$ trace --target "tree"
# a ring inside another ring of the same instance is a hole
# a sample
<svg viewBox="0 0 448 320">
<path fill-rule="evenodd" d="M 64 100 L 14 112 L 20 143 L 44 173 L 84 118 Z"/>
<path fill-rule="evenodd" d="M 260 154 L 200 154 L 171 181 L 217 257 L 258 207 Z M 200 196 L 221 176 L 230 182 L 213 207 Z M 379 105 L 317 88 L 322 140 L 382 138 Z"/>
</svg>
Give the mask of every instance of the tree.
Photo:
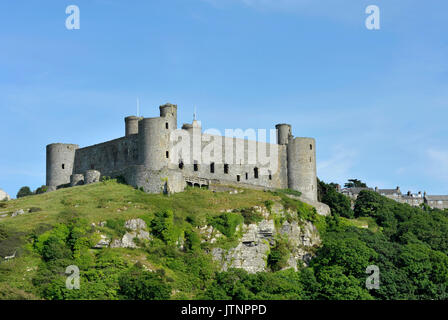
<svg viewBox="0 0 448 320">
<path fill-rule="evenodd" d="M 36 189 L 35 194 L 42 194 L 46 192 L 48 188 L 46 187 L 48 186 L 43 185 L 42 186 Z"/>
<path fill-rule="evenodd" d="M 367 187 L 366 183 L 362 182 L 361 180 L 355 179 L 348 179 L 348 181 L 349 182 L 345 183 L 344 187 L 348 188 L 357 187 Z"/>
<path fill-rule="evenodd" d="M 354 216 L 353 210 L 351 208 L 351 203 L 350 199 L 346 196 L 338 192 L 337 191 L 334 184 L 327 184 L 322 181 L 318 181 L 319 193 L 319 201 L 325 203 L 331 208 L 331 212 L 340 216 L 348 218 L 353 218 Z"/>
<path fill-rule="evenodd" d="M 164 211 L 156 213 L 154 218 L 151 222 L 150 226 L 153 234 L 154 235 L 165 242 L 167 244 L 171 245 L 175 244 L 177 238 L 175 233 L 173 216 L 173 212 L 170 210 L 164 210 Z"/>
<path fill-rule="evenodd" d="M 17 198 L 25 197 L 26 196 L 33 195 L 33 193 L 29 187 L 27 186 L 25 186 L 21 188 L 20 189 L 17 194 Z"/>
<path fill-rule="evenodd" d="M 170 298 L 171 292 L 170 286 L 165 282 L 161 273 L 157 273 L 144 271 L 140 266 L 135 266 L 119 278 L 119 292 L 123 298 L 131 300 L 166 300 Z"/>
</svg>

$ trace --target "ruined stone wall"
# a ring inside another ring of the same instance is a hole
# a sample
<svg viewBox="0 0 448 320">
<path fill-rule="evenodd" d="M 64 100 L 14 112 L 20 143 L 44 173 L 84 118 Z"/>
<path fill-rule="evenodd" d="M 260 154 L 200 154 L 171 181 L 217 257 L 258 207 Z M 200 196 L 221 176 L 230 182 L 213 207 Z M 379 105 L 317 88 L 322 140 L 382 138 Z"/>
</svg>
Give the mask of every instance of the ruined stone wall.
<svg viewBox="0 0 448 320">
<path fill-rule="evenodd" d="M 83 148 L 76 150 L 73 174 L 84 174 L 89 170 L 98 170 L 102 176 L 115 176 L 123 174 L 124 170 L 129 166 L 138 164 L 139 155 L 138 152 L 138 135 L 130 135 L 130 136 L 117 139 Z"/>
</svg>

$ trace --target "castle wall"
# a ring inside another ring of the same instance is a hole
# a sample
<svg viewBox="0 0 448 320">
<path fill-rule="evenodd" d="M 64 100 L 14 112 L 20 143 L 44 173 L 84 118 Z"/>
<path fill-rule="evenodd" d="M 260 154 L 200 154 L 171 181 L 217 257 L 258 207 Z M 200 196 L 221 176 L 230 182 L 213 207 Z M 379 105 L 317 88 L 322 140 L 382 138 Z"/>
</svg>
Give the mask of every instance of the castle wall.
<svg viewBox="0 0 448 320">
<path fill-rule="evenodd" d="M 197 152 L 193 152 L 194 144 L 190 143 L 190 160 L 183 159 L 184 165 L 182 172 L 187 181 L 190 180 L 200 179 L 219 180 L 223 182 L 247 184 L 276 188 L 287 188 L 286 146 L 261 142 L 255 142 L 253 147 L 249 147 L 249 141 L 244 139 L 204 134 L 203 137 L 205 141 L 201 141 L 201 147 L 202 153 L 206 153 L 209 149 L 211 144 L 216 143 L 221 146 L 221 155 L 212 156 L 210 160 L 203 163 L 204 157 L 200 158 Z M 261 162 L 257 152 L 264 150 L 267 158 L 275 149 L 277 156 L 276 158 L 277 164 L 275 168 L 271 167 L 267 164 Z M 174 164 L 170 164 L 171 168 L 179 169 L 178 164 L 181 160 L 178 155 L 172 155 L 176 157 Z M 196 161 L 198 165 L 198 171 L 194 170 L 194 162 Z M 214 162 L 214 172 L 211 172 L 211 162 Z M 255 177 L 255 168 L 258 168 L 258 178 Z M 249 164 L 249 159 L 255 159 L 255 163 Z M 225 165 L 228 164 L 228 173 L 225 173 Z"/>
<path fill-rule="evenodd" d="M 297 138 L 293 139 L 290 139 L 287 147 L 288 153 L 288 187 L 291 189 L 296 190 L 301 192 L 303 196 L 313 201 L 317 201 L 317 187 L 315 139 L 311 138 Z"/>
<path fill-rule="evenodd" d="M 55 143 L 46 146 L 46 185 L 51 187 L 55 187 L 66 184 L 70 183 L 70 176 L 72 175 L 74 166 L 75 153 L 79 146 L 74 144 Z"/>
<path fill-rule="evenodd" d="M 160 118 L 148 118 L 142 119 L 139 123 L 139 132 L 138 147 L 140 152 L 139 155 L 139 163 L 151 170 L 159 170 L 167 166 L 170 159 L 166 156 L 169 151 L 169 123 L 166 118 L 162 117 Z M 168 128 L 165 126 L 168 122 Z"/>
<path fill-rule="evenodd" d="M 123 174 L 124 170 L 129 166 L 138 164 L 138 135 L 129 135 L 131 136 L 124 137 L 99 144 L 94 145 L 76 150 L 73 174 L 82 174 L 92 169 L 100 171 L 102 176 L 115 176 Z"/>
</svg>

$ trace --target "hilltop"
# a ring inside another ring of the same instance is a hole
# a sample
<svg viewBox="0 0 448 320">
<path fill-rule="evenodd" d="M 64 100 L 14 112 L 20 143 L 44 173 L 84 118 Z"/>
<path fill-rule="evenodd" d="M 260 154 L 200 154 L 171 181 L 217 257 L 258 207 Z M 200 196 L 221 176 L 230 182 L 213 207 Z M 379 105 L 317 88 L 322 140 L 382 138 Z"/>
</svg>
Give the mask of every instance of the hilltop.
<svg viewBox="0 0 448 320">
<path fill-rule="evenodd" d="M 400 299 L 445 298 L 448 281 L 448 220 L 446 211 L 412 207 L 398 203 L 370 191 L 361 191 L 353 210 L 341 204 L 348 200 L 325 184 L 321 196 L 332 209 L 332 215 L 325 217 L 318 215 L 315 208 L 298 200 L 298 193 L 290 190 L 267 191 L 235 188 L 220 192 L 188 187 L 185 192 L 169 195 L 149 194 L 113 180 L 59 190 L 0 203 L 0 211 L 7 213 L 0 220 L 0 257 L 10 257 L 0 263 L 0 299 Z M 371 265 L 379 266 L 382 286 L 377 290 L 366 289 L 366 268 Z M 80 271 L 80 290 L 66 289 L 67 266 L 76 266 Z"/>
</svg>

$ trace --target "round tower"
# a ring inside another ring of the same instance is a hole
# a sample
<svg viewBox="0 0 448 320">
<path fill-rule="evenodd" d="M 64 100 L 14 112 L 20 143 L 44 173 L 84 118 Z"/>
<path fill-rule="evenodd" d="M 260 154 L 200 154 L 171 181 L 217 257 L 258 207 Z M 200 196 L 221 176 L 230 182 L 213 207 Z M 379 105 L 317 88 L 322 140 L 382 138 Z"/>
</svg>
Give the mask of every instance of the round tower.
<svg viewBox="0 0 448 320">
<path fill-rule="evenodd" d="M 46 146 L 46 185 L 48 186 L 55 187 L 66 184 L 70 183 L 70 176 L 72 175 L 73 171 L 75 157 L 75 153 L 79 146 L 75 144 L 54 143 Z"/>
<path fill-rule="evenodd" d="M 291 125 L 287 124 L 278 124 L 276 125 L 277 133 L 277 144 L 281 145 L 285 145 L 288 144 L 289 139 L 293 136 L 292 135 Z"/>
<path fill-rule="evenodd" d="M 141 118 L 142 120 L 142 118 L 134 116 L 129 116 L 125 118 L 125 135 L 126 137 L 134 134 L 138 134 L 138 123 Z"/>
<path fill-rule="evenodd" d="M 317 186 L 316 163 L 316 154 L 315 139 L 311 138 L 296 138 L 290 140 L 287 149 L 288 167 L 287 165 L 288 173 L 288 187 L 291 189 L 296 190 L 301 192 L 303 196 L 313 201 L 317 201 Z"/>
<path fill-rule="evenodd" d="M 139 121 L 139 155 L 140 164 L 151 170 L 159 170 L 167 166 L 169 162 L 169 135 L 171 131 L 169 127 L 166 126 L 166 118 L 162 117 L 158 118 L 145 118 Z"/>
<path fill-rule="evenodd" d="M 177 105 L 174 105 L 170 103 L 166 103 L 166 104 L 159 107 L 160 111 L 160 117 L 166 118 L 169 128 L 167 129 L 173 130 L 177 129 Z"/>
</svg>

